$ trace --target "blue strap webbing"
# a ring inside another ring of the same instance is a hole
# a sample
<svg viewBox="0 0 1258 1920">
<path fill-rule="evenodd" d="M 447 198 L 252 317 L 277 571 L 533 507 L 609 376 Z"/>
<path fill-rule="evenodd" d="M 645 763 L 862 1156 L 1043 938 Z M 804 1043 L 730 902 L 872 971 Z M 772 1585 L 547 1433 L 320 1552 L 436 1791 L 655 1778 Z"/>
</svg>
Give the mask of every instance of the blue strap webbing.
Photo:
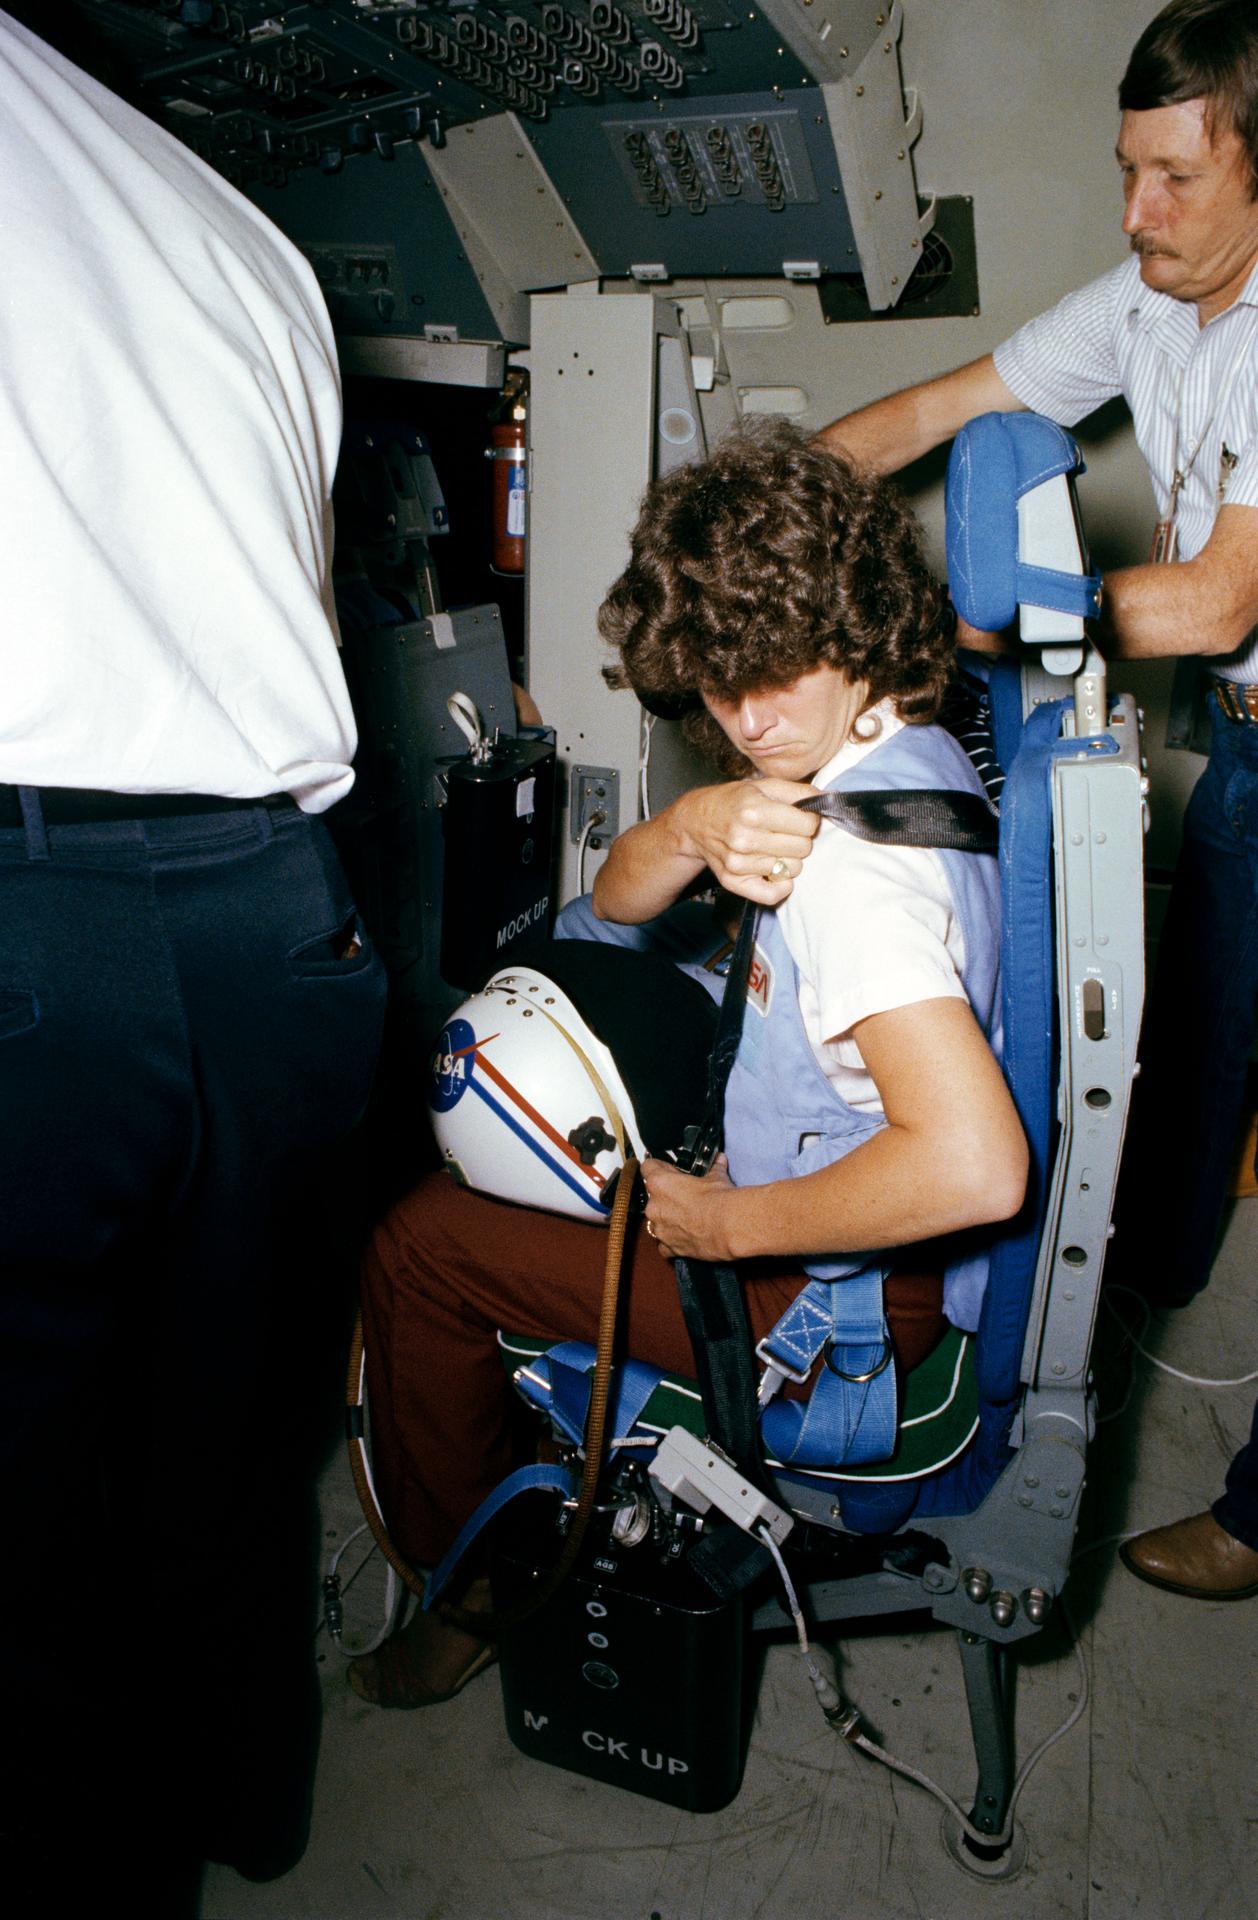
<svg viewBox="0 0 1258 1920">
<path fill-rule="evenodd" d="M 771 1365 L 780 1353 L 796 1372 L 805 1372 L 824 1348 L 825 1360 L 807 1403 L 775 1399 L 762 1414 L 761 1427 L 766 1446 L 776 1459 L 798 1465 L 856 1464 L 888 1458 L 894 1450 L 898 1413 L 896 1377 L 883 1303 L 883 1269 L 874 1267 L 836 1282 L 810 1281 L 759 1348 Z"/>
<path fill-rule="evenodd" d="M 481 1531 L 509 1501 L 523 1492 L 540 1489 L 558 1491 L 567 1499 L 574 1498 L 575 1480 L 569 1470 L 557 1463 L 522 1467 L 503 1480 L 480 1504 L 460 1531 L 453 1544 L 434 1570 L 427 1583 L 422 1603 L 424 1610 L 428 1610 L 440 1594 L 466 1550 Z"/>
<path fill-rule="evenodd" d="M 1026 604 L 1074 615 L 1082 619 L 1094 618 L 1098 610 L 1099 577 L 1094 574 L 1072 574 L 1019 561 L 1015 573 L 1019 605 Z"/>
<path fill-rule="evenodd" d="M 548 1349 L 544 1356 L 550 1383 L 549 1411 L 562 1432 L 576 1445 L 583 1444 L 596 1355 L 593 1347 L 586 1343 L 567 1341 Z M 615 1439 L 631 1432 L 661 1378 L 661 1369 L 631 1359 L 614 1368 L 610 1393 L 609 1448 Z"/>
<path fill-rule="evenodd" d="M 988 683 L 993 736 L 996 754 L 1007 780 L 1023 743 L 1023 709 L 1022 676 L 1023 662 L 1020 657 L 1002 656 L 990 660 Z M 1002 839 L 1004 834 L 1002 797 Z"/>
</svg>

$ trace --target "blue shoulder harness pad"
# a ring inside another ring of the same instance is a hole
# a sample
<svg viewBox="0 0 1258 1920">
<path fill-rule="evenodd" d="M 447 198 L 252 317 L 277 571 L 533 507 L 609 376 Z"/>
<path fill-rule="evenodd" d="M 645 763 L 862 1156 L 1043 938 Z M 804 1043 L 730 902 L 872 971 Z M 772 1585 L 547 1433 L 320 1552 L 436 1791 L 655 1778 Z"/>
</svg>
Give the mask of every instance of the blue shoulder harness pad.
<svg viewBox="0 0 1258 1920">
<path fill-rule="evenodd" d="M 1013 622 L 1020 604 L 1037 605 L 1085 618 L 1096 614 L 1099 579 L 1094 573 L 1074 573 L 1027 564 L 1019 556 L 1018 500 L 1045 482 L 1085 471 L 1075 439 L 1057 424 L 1038 414 L 992 412 L 970 420 L 956 437 L 949 460 L 946 487 L 946 546 L 948 581 L 954 605 L 963 619 L 983 631 L 998 631 Z"/>
</svg>

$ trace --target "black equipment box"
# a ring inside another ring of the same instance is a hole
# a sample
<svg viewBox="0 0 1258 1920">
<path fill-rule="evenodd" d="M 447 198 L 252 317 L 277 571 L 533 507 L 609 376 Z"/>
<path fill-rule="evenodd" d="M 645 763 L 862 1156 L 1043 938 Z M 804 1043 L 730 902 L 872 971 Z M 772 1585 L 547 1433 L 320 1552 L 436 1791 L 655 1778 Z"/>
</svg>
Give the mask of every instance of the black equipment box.
<svg viewBox="0 0 1258 1920">
<path fill-rule="evenodd" d="M 715 1811 L 729 1804 L 741 1785 L 748 1731 L 744 1711 L 744 1601 L 739 1595 L 722 1601 L 682 1562 L 663 1562 L 649 1543 L 625 1550 L 603 1538 L 584 1547 L 576 1567 L 550 1602 L 500 1638 L 500 1664 L 507 1729 L 514 1744 L 529 1756 L 694 1812 Z M 524 1597 L 561 1550 L 551 1499 L 527 1495 L 495 1530 L 493 1572 L 494 1608 L 505 1610 Z"/>
<path fill-rule="evenodd" d="M 547 742 L 502 737 L 482 763 L 469 756 L 448 765 L 444 773 L 447 797 L 443 813 L 444 865 L 441 954 L 441 976 L 453 986 L 476 989 L 515 945 L 543 938 L 549 931 L 555 748 Z"/>
</svg>

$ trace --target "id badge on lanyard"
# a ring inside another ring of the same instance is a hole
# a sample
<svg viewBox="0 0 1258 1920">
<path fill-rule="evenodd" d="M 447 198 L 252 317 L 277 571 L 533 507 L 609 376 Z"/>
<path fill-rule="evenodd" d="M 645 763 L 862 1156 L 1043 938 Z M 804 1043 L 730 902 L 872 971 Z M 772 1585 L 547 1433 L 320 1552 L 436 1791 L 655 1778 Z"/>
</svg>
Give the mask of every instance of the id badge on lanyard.
<svg viewBox="0 0 1258 1920">
<path fill-rule="evenodd" d="M 1222 420 L 1227 403 L 1258 332 L 1258 319 L 1251 318 L 1249 329 L 1242 337 L 1217 398 L 1190 452 L 1181 467 L 1182 427 L 1184 381 L 1181 377 L 1175 424 L 1175 454 L 1167 514 L 1155 526 L 1150 558 L 1153 564 L 1173 563 L 1177 557 L 1178 542 L 1176 519 L 1179 497 L 1187 479 L 1193 472 L 1197 459 L 1216 420 Z M 1224 441 L 1221 448 L 1215 505 L 1223 505 L 1230 478 L 1239 458 Z"/>
<path fill-rule="evenodd" d="M 1179 495 L 1186 476 L 1176 469 L 1172 481 L 1167 516 L 1155 525 L 1150 557 L 1152 564 L 1171 563 L 1177 559 L 1178 540 L 1176 516 Z M 1221 448 L 1216 496 L 1216 503 L 1219 507 L 1224 503 L 1231 476 L 1240 458 L 1224 442 Z"/>
<path fill-rule="evenodd" d="M 1172 563 L 1176 560 L 1178 539 L 1174 518 L 1167 518 L 1157 523 L 1154 530 L 1150 559 L 1153 564 Z"/>
</svg>

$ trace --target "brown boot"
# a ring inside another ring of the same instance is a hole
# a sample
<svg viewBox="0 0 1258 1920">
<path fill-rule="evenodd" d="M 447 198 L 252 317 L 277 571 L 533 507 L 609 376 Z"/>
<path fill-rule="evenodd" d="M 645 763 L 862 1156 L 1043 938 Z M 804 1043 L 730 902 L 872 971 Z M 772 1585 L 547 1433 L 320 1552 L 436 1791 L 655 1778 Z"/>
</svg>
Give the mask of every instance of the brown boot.
<svg viewBox="0 0 1258 1920">
<path fill-rule="evenodd" d="M 351 1661 L 348 1672 L 349 1685 L 362 1699 L 387 1708 L 416 1708 L 448 1700 L 497 1657 L 493 1642 L 468 1632 L 441 1617 L 438 1610 L 427 1612 L 417 1606 L 410 1619 L 374 1652 Z M 473 1580 L 459 1598 L 459 1607 L 471 1613 L 489 1613 L 491 1605 L 490 1584 L 486 1577 Z"/>
<path fill-rule="evenodd" d="M 1226 1531 L 1209 1511 L 1136 1536 L 1120 1547 L 1120 1557 L 1131 1572 L 1150 1584 L 1184 1596 L 1217 1601 L 1244 1599 L 1258 1594 L 1258 1553 Z"/>
</svg>

